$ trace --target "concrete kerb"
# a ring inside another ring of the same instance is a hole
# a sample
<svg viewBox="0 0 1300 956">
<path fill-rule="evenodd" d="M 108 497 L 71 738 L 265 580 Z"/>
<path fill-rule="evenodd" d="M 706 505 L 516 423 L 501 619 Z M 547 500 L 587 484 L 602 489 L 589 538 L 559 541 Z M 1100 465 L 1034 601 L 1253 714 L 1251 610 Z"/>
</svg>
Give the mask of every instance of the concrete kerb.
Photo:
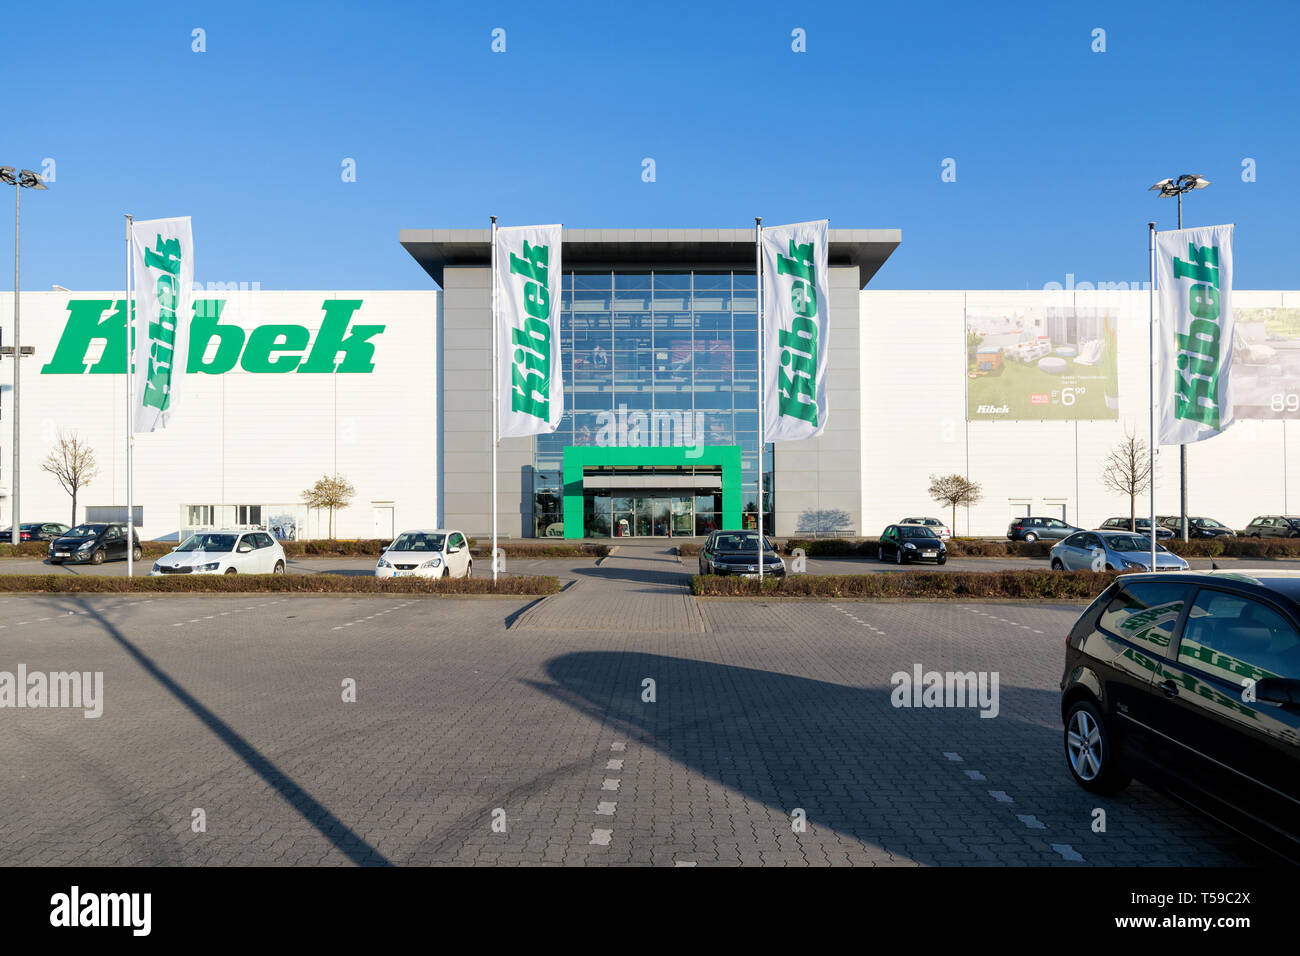
<svg viewBox="0 0 1300 956">
<path fill-rule="evenodd" d="M 543 596 L 518 612 L 507 623 L 507 630 L 528 628 L 533 620 L 540 616 L 546 607 L 548 602 L 574 590 L 582 583 L 575 579 L 564 583 L 559 591 L 554 594 Z"/>
</svg>

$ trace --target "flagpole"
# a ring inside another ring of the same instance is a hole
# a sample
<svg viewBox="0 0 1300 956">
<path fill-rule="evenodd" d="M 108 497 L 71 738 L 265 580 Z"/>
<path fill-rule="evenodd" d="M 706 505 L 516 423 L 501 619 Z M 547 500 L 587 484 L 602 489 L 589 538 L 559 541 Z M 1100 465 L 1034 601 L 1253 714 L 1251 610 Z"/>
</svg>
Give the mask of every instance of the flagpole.
<svg viewBox="0 0 1300 956">
<path fill-rule="evenodd" d="M 757 540 L 759 585 L 761 590 L 764 577 L 764 561 L 765 553 L 763 537 L 763 460 L 765 426 L 764 413 L 764 394 L 765 390 L 764 365 L 765 342 L 763 334 L 762 263 L 762 217 L 756 217 L 756 296 L 758 327 L 758 463 Z"/>
<path fill-rule="evenodd" d="M 133 216 L 129 213 L 125 217 L 126 267 L 126 293 L 124 303 L 126 406 L 126 533 L 127 578 L 133 577 L 134 532 L 132 508 L 133 430 L 132 319 L 131 297 L 132 293 L 132 232 Z"/>
<path fill-rule="evenodd" d="M 492 579 L 496 583 L 498 575 L 497 544 L 497 466 L 499 418 L 498 401 L 499 372 L 498 363 L 498 290 L 496 254 L 497 246 L 497 216 L 491 216 L 491 363 L 492 401 L 491 406 L 492 424 L 491 535 L 491 557 Z"/>
<path fill-rule="evenodd" d="M 1149 360 L 1149 387 L 1150 397 L 1149 446 L 1150 538 L 1151 572 L 1157 571 L 1157 548 L 1156 539 L 1157 535 L 1155 519 L 1156 507 L 1155 459 L 1156 443 L 1156 418 L 1157 412 L 1155 378 L 1156 346 L 1155 292 L 1156 276 L 1156 222 L 1149 222 Z"/>
</svg>

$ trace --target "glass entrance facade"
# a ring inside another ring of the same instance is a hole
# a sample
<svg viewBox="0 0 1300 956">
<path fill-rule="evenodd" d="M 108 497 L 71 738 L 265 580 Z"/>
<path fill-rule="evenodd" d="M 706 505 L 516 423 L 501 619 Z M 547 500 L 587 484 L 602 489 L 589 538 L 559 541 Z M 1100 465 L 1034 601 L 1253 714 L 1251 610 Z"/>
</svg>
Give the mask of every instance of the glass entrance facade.
<svg viewBox="0 0 1300 956">
<path fill-rule="evenodd" d="M 747 527 L 756 523 L 761 478 L 766 527 L 771 527 L 771 445 L 758 455 L 758 348 L 756 284 L 753 272 L 617 271 L 565 273 L 562 280 L 561 331 L 566 410 L 557 432 L 535 438 L 531 505 L 533 534 L 595 537 L 649 534 L 703 534 L 726 521 L 722 490 L 699 475 L 691 453 L 721 446 L 739 448 L 739 518 Z M 569 448 L 677 448 L 688 453 L 680 464 L 655 466 L 631 461 L 647 478 L 643 488 L 625 480 L 583 491 L 583 525 L 578 533 L 569 508 L 574 489 L 566 477 L 564 449 Z"/>
</svg>

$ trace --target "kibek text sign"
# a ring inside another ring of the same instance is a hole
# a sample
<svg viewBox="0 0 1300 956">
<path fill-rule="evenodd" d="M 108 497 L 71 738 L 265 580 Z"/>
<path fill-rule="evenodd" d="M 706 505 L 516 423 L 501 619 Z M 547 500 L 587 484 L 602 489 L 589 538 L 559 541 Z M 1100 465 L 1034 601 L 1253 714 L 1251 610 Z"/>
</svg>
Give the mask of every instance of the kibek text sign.
<svg viewBox="0 0 1300 956">
<path fill-rule="evenodd" d="M 135 316 L 138 327 L 134 339 L 133 369 L 134 431 L 149 432 L 166 426 L 175 409 L 183 372 L 177 368 L 176 356 L 186 355 L 194 270 L 191 222 L 189 217 L 132 222 L 131 230 L 135 278 Z"/>
<path fill-rule="evenodd" d="M 367 373 L 374 370 L 374 337 L 383 332 L 385 325 L 352 323 L 364 300 L 324 300 L 324 316 L 315 335 L 306 326 L 295 324 L 263 324 L 247 330 L 236 324 L 220 321 L 225 299 L 195 300 L 188 338 L 185 370 L 189 373 L 223 374 L 239 367 L 249 373 Z M 41 374 L 123 374 L 125 370 L 125 323 L 122 303 L 109 300 L 73 299 L 67 303 L 69 315 L 51 361 L 42 367 Z M 87 357 L 96 341 L 105 343 L 101 357 L 91 365 Z M 210 358 L 206 357 L 215 340 L 216 346 Z"/>
<path fill-rule="evenodd" d="M 827 381 L 829 322 L 827 220 L 764 228 L 762 232 L 764 343 L 764 442 L 787 441 L 817 437 L 824 430 L 828 416 Z"/>
<path fill-rule="evenodd" d="M 560 356 L 559 309 L 562 226 L 499 227 L 496 231 L 496 277 L 499 298 L 496 334 L 498 339 L 499 438 L 518 437 L 555 432 L 563 414 L 563 386 Z"/>
</svg>

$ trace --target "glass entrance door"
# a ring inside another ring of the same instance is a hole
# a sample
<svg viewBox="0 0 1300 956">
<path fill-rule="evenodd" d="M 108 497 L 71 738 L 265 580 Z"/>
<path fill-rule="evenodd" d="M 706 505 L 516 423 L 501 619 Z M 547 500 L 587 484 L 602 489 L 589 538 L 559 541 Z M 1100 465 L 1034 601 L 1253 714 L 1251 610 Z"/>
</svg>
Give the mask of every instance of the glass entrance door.
<svg viewBox="0 0 1300 956">
<path fill-rule="evenodd" d="M 675 497 L 670 499 L 672 516 L 671 521 L 671 533 L 675 536 L 691 536 L 695 535 L 694 520 L 694 497 Z"/>
</svg>

